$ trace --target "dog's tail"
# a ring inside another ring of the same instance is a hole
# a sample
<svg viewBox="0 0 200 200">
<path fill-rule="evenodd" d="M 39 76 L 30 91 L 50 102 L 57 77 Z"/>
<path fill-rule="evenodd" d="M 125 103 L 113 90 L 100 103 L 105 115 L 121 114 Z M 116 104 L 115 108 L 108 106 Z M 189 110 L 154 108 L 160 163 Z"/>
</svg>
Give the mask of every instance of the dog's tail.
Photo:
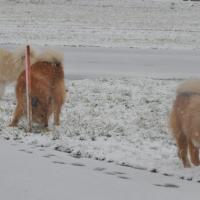
<svg viewBox="0 0 200 200">
<path fill-rule="evenodd" d="M 176 91 L 177 95 L 178 95 L 182 93 L 200 93 L 200 79 L 193 79 L 185 81 L 178 86 Z"/>
<path fill-rule="evenodd" d="M 38 56 L 37 61 L 38 62 L 48 62 L 53 64 L 57 66 L 63 66 L 64 58 L 64 57 L 63 53 L 59 52 L 60 51 L 52 50 L 49 49 L 47 50 Z"/>
</svg>

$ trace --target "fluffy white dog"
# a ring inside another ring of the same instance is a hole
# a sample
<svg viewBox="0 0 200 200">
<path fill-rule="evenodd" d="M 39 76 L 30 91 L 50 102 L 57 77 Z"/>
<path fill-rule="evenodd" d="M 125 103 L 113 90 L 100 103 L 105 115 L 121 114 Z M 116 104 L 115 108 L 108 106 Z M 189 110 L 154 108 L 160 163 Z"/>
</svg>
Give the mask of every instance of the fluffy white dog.
<svg viewBox="0 0 200 200">
<path fill-rule="evenodd" d="M 9 51 L 5 49 L 0 49 L 0 97 L 4 94 L 5 88 L 7 84 L 12 82 L 16 80 L 21 72 L 24 70 L 25 64 L 25 50 L 23 49 L 18 49 L 13 52 Z M 31 64 L 35 62 L 36 56 L 35 52 L 32 49 L 30 53 L 31 60 Z"/>
</svg>

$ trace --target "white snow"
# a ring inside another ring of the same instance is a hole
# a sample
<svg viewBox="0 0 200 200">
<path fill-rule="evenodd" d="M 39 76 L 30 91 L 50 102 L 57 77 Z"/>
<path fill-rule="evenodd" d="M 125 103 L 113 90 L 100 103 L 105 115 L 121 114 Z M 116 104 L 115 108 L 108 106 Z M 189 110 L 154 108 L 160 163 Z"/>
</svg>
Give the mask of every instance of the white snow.
<svg viewBox="0 0 200 200">
<path fill-rule="evenodd" d="M 22 44 L 28 43 L 43 45 L 61 45 L 84 46 L 119 47 L 162 48 L 181 48 L 194 49 L 200 47 L 200 11 L 200 6 L 199 2 L 195 2 L 178 0 L 122 0 L 71 0 L 35 1 L 29 0 L 25 1 L 19 0 L 0 0 L 0 43 Z"/>
<path fill-rule="evenodd" d="M 8 125 L 16 104 L 13 85 L 8 86 L 6 93 L 0 100 L 0 193 L 3 200 L 18 199 L 22 200 L 49 199 L 110 199 L 180 199 L 199 199 L 199 190 L 200 174 L 199 167 L 184 169 L 177 155 L 175 142 L 172 137 L 168 128 L 168 115 L 175 96 L 176 87 L 183 79 L 191 77 L 199 77 L 200 48 L 200 2 L 172 0 L 46 0 L 0 0 L 0 46 L 11 49 L 15 46 L 26 44 L 56 47 L 65 53 L 65 73 L 66 83 L 70 94 L 62 109 L 61 126 L 53 128 L 51 121 L 49 131 L 44 131 L 35 126 L 32 133 L 26 133 L 26 120 L 21 121 L 19 128 L 10 128 Z"/>
<path fill-rule="evenodd" d="M 36 149 L 34 145 L 29 145 L 29 146 L 17 143 L 13 141 L 9 142 L 0 140 L 0 156 L 1 160 L 0 173 L 0 179 L 1 185 L 0 190 L 1 198 L 5 200 L 17 199 L 24 200 L 45 200 L 43 199 L 53 200 L 57 199 L 64 200 L 68 199 L 83 200 L 109 200 L 113 199 L 118 200 L 147 199 L 151 198 L 158 200 L 162 197 L 163 200 L 180 198 L 184 200 L 189 199 L 192 194 L 192 199 L 196 200 L 199 199 L 199 184 L 182 180 L 178 180 L 173 177 L 164 177 L 166 176 L 152 174 L 148 172 L 126 168 L 102 162 L 85 159 L 76 159 L 68 156 L 64 153 L 52 151 L 41 147 Z"/>
<path fill-rule="evenodd" d="M 110 162 L 135 168 L 143 168 L 149 171 L 155 169 L 162 173 L 172 174 L 178 177 L 191 178 L 195 181 L 200 180 L 200 173 L 193 169 L 185 171 L 177 156 L 176 147 L 175 143 L 168 129 L 168 115 L 174 98 L 176 86 L 181 80 L 171 79 L 162 79 L 142 77 L 135 77 L 129 78 L 104 76 L 106 77 L 94 79 L 72 80 L 66 82 L 70 92 L 69 101 L 66 101 L 62 111 L 61 127 L 52 128 L 52 122 L 50 122 L 50 132 L 42 132 L 35 127 L 32 134 L 27 134 L 25 130 L 26 124 L 23 120 L 20 125 L 20 129 L 7 127 L 11 116 L 15 106 L 15 100 L 13 97 L 13 92 L 11 87 L 0 102 L 1 115 L 0 119 L 1 123 L 1 137 L 8 139 L 16 140 L 27 144 L 31 144 L 38 147 L 43 146 L 65 152 L 75 157 L 83 157 Z M 59 135 L 59 139 L 53 141 L 54 134 Z"/>
</svg>

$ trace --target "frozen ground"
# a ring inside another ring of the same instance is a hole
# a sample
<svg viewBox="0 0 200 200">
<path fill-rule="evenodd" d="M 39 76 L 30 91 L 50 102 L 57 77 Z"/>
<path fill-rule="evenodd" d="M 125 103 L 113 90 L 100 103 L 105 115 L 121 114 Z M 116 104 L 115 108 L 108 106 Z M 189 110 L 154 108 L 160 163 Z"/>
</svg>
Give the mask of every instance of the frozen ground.
<svg viewBox="0 0 200 200">
<path fill-rule="evenodd" d="M 182 79 L 192 76 L 199 76 L 200 18 L 200 4 L 196 2 L 176 0 L 90 0 L 50 0 L 31 1 L 12 0 L 8 1 L 0 0 L 0 46 L 10 48 L 14 45 L 27 43 L 45 45 L 56 45 L 65 52 L 65 61 L 66 83 L 70 91 L 69 102 L 66 101 L 62 111 L 62 120 L 61 127 L 54 129 L 51 124 L 49 132 L 44 132 L 34 126 L 34 133 L 25 133 L 25 120 L 20 125 L 20 129 L 7 127 L 16 103 L 14 97 L 13 86 L 9 86 L 5 95 L 0 101 L 0 156 L 1 160 L 0 171 L 0 193 L 8 200 L 15 198 L 22 199 L 54 199 L 58 198 L 81 199 L 133 199 L 136 194 L 137 199 L 157 199 L 163 198 L 170 199 L 186 199 L 190 198 L 199 199 L 199 186 L 200 176 L 199 167 L 184 170 L 176 154 L 176 147 L 167 127 L 168 114 L 173 100 L 176 86 Z M 65 45 L 79 47 L 79 48 L 62 47 Z M 128 48 L 125 47 L 138 47 L 143 49 Z M 54 135 L 60 136 L 56 141 Z M 109 50 L 103 47 L 114 47 Z"/>
<path fill-rule="evenodd" d="M 11 116 L 15 106 L 15 100 L 13 97 L 13 87 L 8 88 L 7 94 L 0 100 L 0 108 L 1 112 L 0 121 L 0 129 L 1 137 L 22 142 L 28 145 L 43 146 L 65 152 L 75 157 L 79 157 L 90 158 L 103 161 L 113 162 L 119 165 L 142 169 L 149 171 L 156 169 L 159 173 L 165 174 L 165 173 L 186 179 L 192 179 L 199 182 L 200 176 L 199 170 L 184 170 L 177 156 L 176 147 L 167 127 L 168 115 L 174 96 L 176 85 L 181 81 L 174 79 L 165 79 L 134 77 L 130 78 L 124 77 L 118 77 L 114 78 L 105 76 L 104 78 L 76 80 L 68 80 L 67 83 L 70 93 L 69 102 L 66 101 L 62 111 L 62 118 L 61 127 L 54 130 L 50 122 L 50 132 L 44 132 L 35 127 L 32 134 L 25 134 L 25 120 L 20 125 L 20 129 L 7 127 Z M 61 136 L 58 140 L 53 140 L 53 134 Z"/>
<path fill-rule="evenodd" d="M 194 49 L 200 47 L 200 6 L 199 2 L 176 0 L 85 0 L 43 0 L 37 1 L 25 0 L 0 0 L 0 43 L 5 44 L 9 43 L 14 44 L 32 43 L 42 45 L 46 44 L 51 45 L 91 46 L 112 47 L 131 47 L 154 48 L 185 48 Z"/>
<path fill-rule="evenodd" d="M 37 147 L 34 145 L 25 145 L 12 141 L 9 142 L 0 140 L 0 155 L 1 161 L 0 172 L 0 179 L 1 185 L 0 189 L 1 197 L 4 200 L 18 199 L 23 200 L 45 200 L 43 199 L 53 200 L 57 199 L 62 200 L 70 199 L 81 200 L 120 200 L 124 199 L 128 200 L 137 199 L 146 200 L 150 198 L 158 200 L 162 197 L 163 200 L 171 199 L 174 200 L 180 198 L 184 200 L 192 198 L 194 200 L 199 199 L 199 183 L 177 180 L 176 178 L 153 174 L 147 172 L 123 167 L 96 161 L 85 159 L 78 159 L 67 156 L 63 153 L 50 150 L 44 147 Z"/>
<path fill-rule="evenodd" d="M 171 105 L 174 98 L 175 89 L 178 83 L 188 76 L 198 76 L 199 51 L 195 50 L 141 50 L 131 49 L 79 48 L 59 47 L 65 54 L 65 60 L 66 84 L 70 90 L 69 102 L 66 101 L 62 111 L 62 118 L 61 127 L 54 130 L 50 121 L 50 132 L 45 132 L 35 127 L 33 133 L 29 134 L 25 132 L 26 125 L 24 120 L 20 125 L 20 129 L 7 127 L 13 112 L 15 105 L 13 86 L 11 84 L 7 89 L 6 95 L 0 101 L 0 137 L 13 143 L 17 146 L 18 150 L 22 144 L 24 153 L 31 152 L 32 147 L 37 152 L 43 149 L 46 154 L 54 154 L 61 153 L 63 156 L 59 159 L 58 164 L 64 162 L 65 164 L 65 159 L 81 158 L 80 163 L 85 159 L 86 164 L 91 165 L 89 160 L 98 160 L 100 167 L 110 166 L 110 162 L 114 168 L 108 171 L 107 175 L 111 174 L 116 177 L 118 174 L 112 173 L 116 167 L 123 166 L 122 169 L 131 174 L 131 179 L 141 183 L 140 187 L 143 185 L 156 195 L 163 194 L 167 191 L 168 195 L 173 195 L 176 200 L 185 190 L 188 195 L 193 194 L 198 195 L 197 189 L 200 179 L 199 167 L 184 170 L 177 156 L 175 143 L 171 136 L 167 126 L 168 116 Z M 143 199 L 148 198 L 139 189 L 137 194 Z M 5 190 L 18 184 L 16 181 L 10 186 L 10 182 L 5 186 Z M 127 195 L 132 196 L 131 190 L 129 186 L 136 184 L 130 181 Z M 20 196 L 24 192 L 23 187 L 15 190 Z M 22 184 L 28 175 L 24 174 L 19 180 Z M 81 171 L 69 171 L 76 176 Z M 60 136 L 58 140 L 54 140 L 54 134 Z M 5 152 L 5 158 L 8 145 L 5 150 L 2 145 L 2 152 Z M 56 177 L 52 177 L 52 181 L 61 176 L 63 172 Z M 35 182 L 30 181 L 31 187 L 34 187 Z M 28 162 L 32 163 L 32 158 L 27 158 Z M 40 159 L 36 165 L 40 165 L 42 161 Z M 41 189 L 37 195 L 42 196 Z M 106 180 L 104 172 L 102 179 Z M 69 184 L 66 180 L 61 183 Z M 172 194 L 167 187 L 174 191 Z M 112 191 L 109 195 L 115 195 Z M 60 191 L 56 189 L 55 194 Z M 151 171 L 154 175 L 149 175 Z M 91 193 L 91 199 L 94 193 Z M 188 190 L 184 189 L 189 186 Z M 23 157 L 19 158 L 23 161 Z M 11 171 L 15 174 L 15 170 Z M 86 172 L 90 174 L 90 170 Z M 80 189 L 80 185 L 76 187 Z M 96 194 L 100 194 L 94 190 Z"/>
<path fill-rule="evenodd" d="M 125 78 L 119 78 L 103 77 L 105 78 L 74 80 L 67 81 L 70 93 L 69 102 L 65 102 L 62 114 L 61 127 L 54 129 L 51 124 L 48 132 L 42 131 L 35 126 L 33 133 L 26 133 L 24 120 L 20 125 L 20 129 L 7 127 L 11 115 L 15 105 L 13 97 L 13 87 L 8 87 L 6 95 L 0 100 L 0 157 L 1 163 L 0 170 L 1 196 L 6 200 L 15 198 L 20 199 L 63 199 L 116 199 L 131 199 L 135 198 L 145 200 L 151 198 L 159 200 L 161 196 L 165 199 L 186 199 L 190 198 L 199 199 L 199 188 L 200 176 L 199 167 L 184 170 L 177 156 L 175 144 L 167 128 L 167 120 L 170 106 L 174 97 L 175 86 L 181 81 L 174 79 L 163 79 L 139 77 Z M 56 141 L 53 135 L 60 136 Z"/>
</svg>

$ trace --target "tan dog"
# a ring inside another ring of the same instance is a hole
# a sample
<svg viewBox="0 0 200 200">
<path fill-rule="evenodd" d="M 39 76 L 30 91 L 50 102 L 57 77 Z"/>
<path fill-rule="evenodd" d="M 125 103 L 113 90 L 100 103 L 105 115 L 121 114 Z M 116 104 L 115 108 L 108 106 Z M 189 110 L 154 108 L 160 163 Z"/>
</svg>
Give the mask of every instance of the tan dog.
<svg viewBox="0 0 200 200">
<path fill-rule="evenodd" d="M 188 151 L 189 149 L 190 158 L 191 162 L 196 166 L 200 165 L 199 155 L 200 141 L 200 80 L 190 80 L 181 84 L 177 89 L 176 99 L 173 106 L 170 117 L 170 126 L 172 130 L 174 137 L 175 137 L 178 149 L 178 154 L 183 163 L 184 167 L 190 167 L 190 163 L 188 155 Z"/>
<path fill-rule="evenodd" d="M 11 82 L 16 81 L 20 73 L 24 70 L 25 66 L 25 49 L 18 49 L 13 52 L 11 52 L 5 49 L 0 49 L 0 97 L 3 95 L 6 84 Z M 35 52 L 32 49 L 30 55 L 31 59 L 31 63 L 35 62 L 36 56 Z"/>
<path fill-rule="evenodd" d="M 64 102 L 65 96 L 64 74 L 63 67 L 63 59 L 62 55 L 57 52 L 50 51 L 43 53 L 31 67 L 31 91 L 32 111 L 32 115 L 33 121 L 43 125 L 46 127 L 48 126 L 48 120 L 51 114 L 54 113 L 54 124 L 59 126 L 60 122 L 59 117 L 60 116 L 61 108 Z M 20 118 L 24 115 L 26 115 L 26 99 L 25 72 L 23 71 L 19 77 L 17 81 L 16 90 L 17 104 L 13 119 L 10 126 L 16 126 L 18 123 Z"/>
</svg>

